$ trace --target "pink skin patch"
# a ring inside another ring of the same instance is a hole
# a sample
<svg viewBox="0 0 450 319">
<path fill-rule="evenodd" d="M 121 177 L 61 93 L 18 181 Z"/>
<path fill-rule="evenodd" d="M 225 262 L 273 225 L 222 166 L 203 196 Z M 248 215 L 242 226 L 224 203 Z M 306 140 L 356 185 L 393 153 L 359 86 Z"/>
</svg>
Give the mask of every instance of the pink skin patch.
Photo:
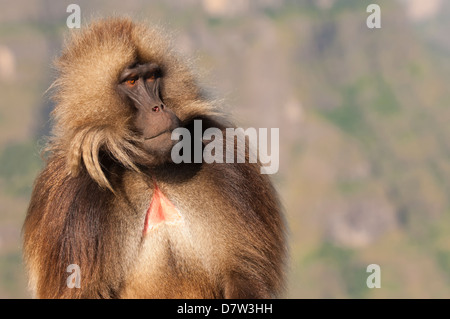
<svg viewBox="0 0 450 319">
<path fill-rule="evenodd" d="M 173 204 L 161 191 L 155 181 L 153 196 L 149 207 L 146 214 L 143 233 L 145 235 L 150 231 L 154 230 L 160 225 L 165 222 L 171 224 L 177 223 L 181 221 L 181 215 L 177 208 Z"/>
</svg>

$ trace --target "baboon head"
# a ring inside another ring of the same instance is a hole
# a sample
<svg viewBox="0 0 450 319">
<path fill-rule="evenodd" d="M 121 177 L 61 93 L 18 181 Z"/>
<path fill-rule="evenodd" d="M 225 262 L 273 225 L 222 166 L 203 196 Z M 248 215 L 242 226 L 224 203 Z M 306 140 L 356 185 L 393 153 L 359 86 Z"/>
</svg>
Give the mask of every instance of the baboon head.
<svg viewBox="0 0 450 319">
<path fill-rule="evenodd" d="M 52 86 L 56 105 L 53 112 L 54 126 L 50 149 L 66 157 L 69 172 L 75 175 L 82 169 L 86 169 L 89 174 L 101 187 L 112 188 L 102 169 L 104 158 L 111 159 L 130 169 L 137 170 L 140 163 L 155 165 L 170 160 L 170 150 L 173 143 L 170 132 L 188 119 L 200 114 L 214 113 L 209 103 L 205 103 L 187 62 L 182 63 L 180 58 L 172 51 L 169 37 L 165 36 L 160 28 L 150 28 L 143 24 L 135 24 L 130 19 L 117 18 L 96 21 L 87 28 L 75 31 L 66 42 L 62 55 L 55 61 L 58 77 Z"/>
</svg>

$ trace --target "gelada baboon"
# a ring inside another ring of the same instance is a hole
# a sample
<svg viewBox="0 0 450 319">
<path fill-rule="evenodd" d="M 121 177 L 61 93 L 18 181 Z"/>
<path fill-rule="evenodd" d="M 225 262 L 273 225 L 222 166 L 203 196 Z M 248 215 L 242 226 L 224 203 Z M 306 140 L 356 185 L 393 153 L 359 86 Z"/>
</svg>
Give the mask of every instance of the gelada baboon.
<svg viewBox="0 0 450 319">
<path fill-rule="evenodd" d="M 226 116 L 216 110 L 197 84 L 190 67 L 173 52 L 161 31 L 133 22 L 126 18 L 112 18 L 96 21 L 72 35 L 55 64 L 59 74 L 52 88 L 56 106 L 52 114 L 54 125 L 48 144 L 45 167 L 36 180 L 23 229 L 24 255 L 34 296 L 41 298 L 267 298 L 279 296 L 283 286 L 283 268 L 286 254 L 284 224 L 277 195 L 267 176 L 260 174 L 260 165 L 248 163 L 174 163 L 170 156 L 172 145 L 171 133 L 177 126 L 193 130 L 193 120 L 202 120 L 202 129 L 233 127 Z M 68 267 L 73 264 L 80 266 L 79 288 L 68 285 Z"/>
</svg>

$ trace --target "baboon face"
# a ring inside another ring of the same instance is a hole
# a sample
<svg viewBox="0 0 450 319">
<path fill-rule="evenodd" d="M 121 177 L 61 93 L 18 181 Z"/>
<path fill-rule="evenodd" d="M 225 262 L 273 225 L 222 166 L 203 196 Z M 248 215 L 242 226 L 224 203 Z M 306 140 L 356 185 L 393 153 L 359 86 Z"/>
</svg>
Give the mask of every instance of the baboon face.
<svg viewBox="0 0 450 319">
<path fill-rule="evenodd" d="M 119 94 L 127 105 L 132 111 L 134 115 L 132 120 L 133 127 L 137 134 L 140 138 L 144 149 L 159 160 L 166 159 L 174 142 L 171 139 L 171 132 L 180 125 L 180 121 L 173 111 L 168 108 L 162 100 L 160 92 L 160 86 L 163 79 L 163 75 L 159 66 L 155 63 L 136 63 L 124 69 L 120 75 L 117 87 Z"/>
</svg>

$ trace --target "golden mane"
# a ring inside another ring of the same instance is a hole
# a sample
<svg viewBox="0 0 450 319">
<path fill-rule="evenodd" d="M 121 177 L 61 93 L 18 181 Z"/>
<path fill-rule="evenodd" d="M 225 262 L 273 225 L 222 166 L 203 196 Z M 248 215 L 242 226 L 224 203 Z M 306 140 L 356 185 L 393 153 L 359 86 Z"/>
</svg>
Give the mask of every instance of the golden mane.
<svg viewBox="0 0 450 319">
<path fill-rule="evenodd" d="M 189 66 L 181 61 L 170 47 L 170 37 L 166 36 L 161 28 L 151 28 L 143 24 L 137 24 L 126 18 L 110 18 L 97 21 L 82 29 L 73 31 L 69 39 L 65 40 L 65 47 L 60 57 L 54 62 L 59 75 L 51 87 L 56 105 L 52 114 L 54 126 L 47 150 L 65 158 L 68 172 L 76 176 L 83 165 L 89 174 L 100 186 L 112 189 L 102 169 L 99 157 L 100 150 L 107 152 L 117 161 L 129 169 L 138 170 L 135 159 L 147 155 L 140 147 L 136 137 L 130 129 L 131 110 L 121 99 L 116 90 L 119 74 L 126 67 L 136 62 L 156 62 L 164 71 L 164 80 L 161 93 L 166 105 L 174 111 L 181 120 L 195 116 L 196 112 L 216 114 L 211 104 L 202 98 Z"/>
</svg>

